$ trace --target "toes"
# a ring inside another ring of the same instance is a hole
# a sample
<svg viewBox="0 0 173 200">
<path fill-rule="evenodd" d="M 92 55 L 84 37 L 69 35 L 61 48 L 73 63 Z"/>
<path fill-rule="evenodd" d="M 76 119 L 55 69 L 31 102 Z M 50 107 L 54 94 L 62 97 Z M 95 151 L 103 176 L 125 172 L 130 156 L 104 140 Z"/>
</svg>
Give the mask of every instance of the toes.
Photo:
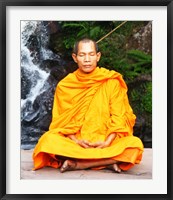
<svg viewBox="0 0 173 200">
<path fill-rule="evenodd" d="M 64 171 L 68 170 L 68 160 L 64 161 L 64 162 L 61 167 L 60 170 L 62 172 L 66 172 Z"/>
<path fill-rule="evenodd" d="M 121 171 L 121 170 L 117 164 L 113 164 L 113 167 L 116 172 L 120 173 Z"/>
<path fill-rule="evenodd" d="M 60 169 L 60 173 L 61 171 L 62 173 L 66 171 L 74 170 L 76 165 L 75 162 L 68 160 L 64 161 L 64 162 Z"/>
</svg>

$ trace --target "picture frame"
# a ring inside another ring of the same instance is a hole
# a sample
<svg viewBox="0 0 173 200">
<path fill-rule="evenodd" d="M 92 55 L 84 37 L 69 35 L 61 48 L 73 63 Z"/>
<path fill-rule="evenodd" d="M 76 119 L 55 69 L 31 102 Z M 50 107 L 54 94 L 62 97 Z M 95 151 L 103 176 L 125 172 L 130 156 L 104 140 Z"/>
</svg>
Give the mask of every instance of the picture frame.
<svg viewBox="0 0 173 200">
<path fill-rule="evenodd" d="M 172 135 L 171 136 L 172 128 L 172 117 L 173 109 L 171 105 L 173 100 L 172 95 L 172 78 L 171 80 L 172 70 L 173 38 L 172 22 L 173 16 L 173 1 L 171 0 L 134 0 L 135 1 L 129 0 L 96 0 L 92 1 L 90 0 L 86 1 L 78 0 L 55 0 L 49 1 L 45 0 L 39 1 L 40 0 L 32 1 L 27 0 L 25 1 L 17 0 L 19 1 L 11 0 L 12 1 L 6 0 L 8 1 L 0 1 L 1 14 L 0 19 L 1 28 L 0 39 L 1 37 L 0 53 L 2 60 L 1 59 L 0 76 L 0 119 L 0 139 L 1 143 L 0 148 L 0 177 L 1 175 L 0 189 L 1 193 L 0 194 L 1 199 L 43 199 L 72 199 L 70 198 L 93 199 L 102 198 L 109 199 L 135 199 L 133 198 L 142 199 L 173 199 L 173 193 L 171 189 L 172 188 L 173 174 L 172 172 L 173 164 L 172 158 L 173 154 L 171 146 L 171 142 L 173 142 Z M 6 112 L 6 101 L 7 103 L 6 95 L 7 89 L 6 84 L 9 80 L 6 79 L 6 74 L 7 70 L 6 65 L 7 54 L 6 49 L 6 25 L 6 8 L 9 6 L 66 6 L 64 7 L 73 6 L 125 6 L 148 6 L 153 7 L 158 6 L 163 6 L 167 7 L 167 103 L 168 107 L 167 112 L 167 131 L 168 135 L 167 142 L 167 194 L 104 194 L 63 194 L 8 194 L 6 191 L 8 183 L 6 179 L 8 171 L 6 169 L 6 158 L 8 146 L 6 145 L 7 139 L 6 134 L 8 123 Z"/>
</svg>

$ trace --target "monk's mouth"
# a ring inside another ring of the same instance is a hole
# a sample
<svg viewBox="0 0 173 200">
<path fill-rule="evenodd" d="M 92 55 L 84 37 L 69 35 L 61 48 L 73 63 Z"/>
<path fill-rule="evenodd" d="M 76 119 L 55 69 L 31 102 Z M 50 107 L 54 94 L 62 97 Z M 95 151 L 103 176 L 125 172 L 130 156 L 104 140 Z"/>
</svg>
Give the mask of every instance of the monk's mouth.
<svg viewBox="0 0 173 200">
<path fill-rule="evenodd" d="M 92 66 L 90 65 L 84 65 L 85 68 L 90 68 Z"/>
</svg>

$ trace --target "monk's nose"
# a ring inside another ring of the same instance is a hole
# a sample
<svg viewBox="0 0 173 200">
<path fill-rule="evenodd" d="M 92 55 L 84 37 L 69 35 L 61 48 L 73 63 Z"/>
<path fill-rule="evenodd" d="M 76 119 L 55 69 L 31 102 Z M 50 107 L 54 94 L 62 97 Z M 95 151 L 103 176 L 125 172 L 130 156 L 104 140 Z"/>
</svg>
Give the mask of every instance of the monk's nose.
<svg viewBox="0 0 173 200">
<path fill-rule="evenodd" d="M 85 61 L 88 61 L 86 62 L 90 61 L 90 56 L 89 55 L 85 55 Z"/>
</svg>

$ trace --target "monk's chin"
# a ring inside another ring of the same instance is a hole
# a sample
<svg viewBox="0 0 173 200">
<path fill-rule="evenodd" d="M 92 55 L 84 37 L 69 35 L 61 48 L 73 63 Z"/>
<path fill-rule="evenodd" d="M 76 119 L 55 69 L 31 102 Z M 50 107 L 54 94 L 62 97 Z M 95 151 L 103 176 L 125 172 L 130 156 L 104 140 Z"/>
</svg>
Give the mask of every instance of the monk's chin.
<svg viewBox="0 0 173 200">
<path fill-rule="evenodd" d="M 84 73 L 92 73 L 90 72 L 94 71 L 95 67 L 86 67 L 88 66 L 84 67 L 81 69 L 80 70 Z"/>
</svg>

